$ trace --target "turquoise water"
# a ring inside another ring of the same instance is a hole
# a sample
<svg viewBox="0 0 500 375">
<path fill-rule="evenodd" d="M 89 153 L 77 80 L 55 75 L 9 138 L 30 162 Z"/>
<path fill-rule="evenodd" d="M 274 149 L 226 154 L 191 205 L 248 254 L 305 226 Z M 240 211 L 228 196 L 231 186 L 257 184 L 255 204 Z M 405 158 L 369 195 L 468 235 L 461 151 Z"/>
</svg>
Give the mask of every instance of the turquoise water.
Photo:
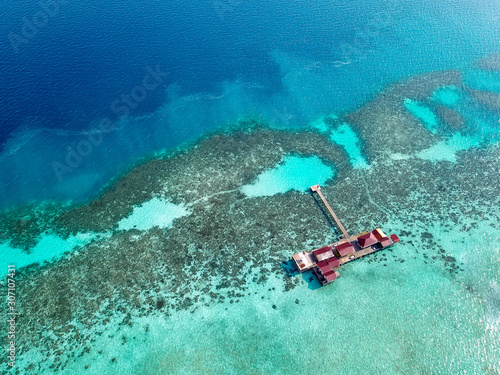
<svg viewBox="0 0 500 375">
<path fill-rule="evenodd" d="M 423 125 L 431 132 L 435 134 L 438 130 L 439 122 L 435 114 L 429 107 L 422 103 L 408 98 L 404 100 L 404 105 L 409 112 L 417 118 L 422 121 Z"/>
<path fill-rule="evenodd" d="M 2 374 L 65 374 L 496 374 L 500 373 L 500 234 L 499 199 L 500 143 L 500 89 L 497 3 L 490 1 L 392 4 L 369 1 L 344 4 L 299 1 L 293 4 L 230 1 L 186 3 L 121 4 L 106 0 L 99 6 L 70 4 L 17 54 L 2 48 L 7 91 L 0 91 L 3 122 L 0 161 L 0 255 L 0 275 L 5 275 L 8 264 L 17 266 L 17 356 L 15 369 L 0 361 Z M 308 190 L 317 183 L 350 234 L 379 227 L 387 233 L 397 233 L 402 242 L 392 248 L 341 267 L 339 279 L 325 287 L 318 287 L 309 275 L 288 274 L 291 254 L 334 242 L 339 234 L 328 222 Z M 108 104 L 133 90 L 158 63 L 166 72 L 160 85 L 126 117 L 116 119 Z M 30 4 L 9 5 L 5 35 L 18 28 Z M 97 137 L 101 117 L 113 117 L 114 129 Z M 55 212 L 41 209 L 48 201 L 64 205 Z M 54 172 L 53 162 L 64 163 L 68 168 Z M 3 328 L 0 341 L 5 347 L 9 341 Z"/>
<path fill-rule="evenodd" d="M 485 71 L 472 69 L 465 72 L 464 76 L 464 80 L 467 85 L 477 90 L 491 92 L 500 93 L 500 72 Z"/>
<path fill-rule="evenodd" d="M 438 143 L 427 149 L 420 151 L 416 156 L 423 159 L 435 162 L 441 161 L 457 162 L 456 153 L 459 151 L 466 150 L 472 147 L 480 145 L 480 138 L 473 136 L 464 136 L 456 132 L 452 137 Z"/>
<path fill-rule="evenodd" d="M 303 192 L 308 191 L 309 187 L 316 184 L 323 184 L 334 177 L 335 173 L 331 166 L 326 165 L 317 157 L 308 157 L 288 156 L 279 165 L 258 175 L 256 181 L 252 184 L 243 186 L 241 190 L 247 197 L 258 197 L 269 196 L 294 190 Z"/>
<path fill-rule="evenodd" d="M 325 133 L 329 132 L 331 142 L 342 147 L 348 155 L 352 167 L 356 169 L 363 169 L 368 167 L 368 164 L 362 152 L 362 143 L 355 131 L 346 123 L 341 123 L 336 125 L 335 129 L 329 129 L 328 125 L 325 122 L 325 118 L 312 123 L 311 127 L 319 130 L 320 132 Z M 326 120 L 336 120 L 339 118 L 335 115 L 331 115 L 326 118 Z"/>
<path fill-rule="evenodd" d="M 42 264 L 48 262 L 54 261 L 62 257 L 65 253 L 70 252 L 82 247 L 98 237 L 106 237 L 106 233 L 101 235 L 93 233 L 79 233 L 64 239 L 57 235 L 52 233 L 46 233 L 39 238 L 35 246 L 28 251 L 11 246 L 9 242 L 0 243 L 0 251 L 3 255 L 0 264 L 2 271 L 2 275 L 6 274 L 7 266 L 14 264 L 18 267 L 23 267 L 37 263 Z"/>
<path fill-rule="evenodd" d="M 436 101 L 444 105 L 449 106 L 453 106 L 457 104 L 460 100 L 460 95 L 456 86 L 448 86 L 446 87 L 442 87 L 434 91 L 432 95 L 432 100 Z"/>
<path fill-rule="evenodd" d="M 252 116 L 285 128 L 303 127 L 321 116 L 353 110 L 372 98 L 385 87 L 401 79 L 425 72 L 461 69 L 480 71 L 469 67 L 472 61 L 498 51 L 498 39 L 495 30 L 496 1 L 467 2 L 459 1 L 405 3 L 400 6 L 391 6 L 379 1 L 357 1 L 349 6 L 323 1 L 313 4 L 302 1 L 295 4 L 251 2 L 215 6 L 218 2 L 203 0 L 189 6 L 155 0 L 151 8 L 134 3 L 107 0 L 101 5 L 104 11 L 71 3 L 61 8 L 60 14 L 16 54 L 6 36 L 0 46 L 6 81 L 0 97 L 2 122 L 0 166 L 1 207 L 5 208 L 34 201 L 48 200 L 82 202 L 91 199 L 118 174 L 123 173 L 138 159 L 194 140 L 245 116 Z M 140 85 L 149 68 L 157 67 L 167 75 L 156 89 L 147 92 L 147 98 L 131 108 L 129 115 L 119 121 L 110 105 Z M 76 167 L 59 175 L 54 170 L 53 163 L 67 164 L 68 146 L 75 151 L 81 142 L 89 141 L 85 134 L 97 131 L 103 118 L 113 120 L 115 130 L 105 134 L 101 142 L 82 158 Z M 30 18 L 40 9 L 37 2 L 11 3 L 6 11 L 4 35 L 21 32 L 24 17 Z M 114 27 L 102 28 L 112 22 L 106 15 L 108 11 L 116 21 Z M 248 30 L 258 30 L 259 40 Z"/>
<path fill-rule="evenodd" d="M 368 165 L 365 159 L 362 154 L 360 145 L 360 141 L 357 135 L 353 131 L 347 124 L 342 124 L 334 131 L 332 131 L 330 138 L 332 142 L 340 145 L 344 147 L 349 156 L 352 166 L 357 169 L 362 169 L 367 167 Z"/>
<path fill-rule="evenodd" d="M 156 226 L 160 228 L 169 228 L 175 219 L 186 215 L 189 213 L 185 207 L 178 205 L 176 205 L 163 199 L 154 198 L 139 206 L 134 208 L 131 214 L 118 222 L 118 230 L 125 230 L 135 229 L 140 230 L 147 230 Z"/>
</svg>

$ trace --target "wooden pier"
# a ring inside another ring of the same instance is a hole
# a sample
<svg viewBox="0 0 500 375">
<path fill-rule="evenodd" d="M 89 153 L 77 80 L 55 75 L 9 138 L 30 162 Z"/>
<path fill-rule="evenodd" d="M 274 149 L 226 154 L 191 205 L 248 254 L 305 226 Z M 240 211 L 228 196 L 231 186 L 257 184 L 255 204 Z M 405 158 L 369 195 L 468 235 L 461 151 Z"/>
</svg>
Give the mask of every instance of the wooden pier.
<svg viewBox="0 0 500 375">
<path fill-rule="evenodd" d="M 321 189 L 319 185 L 315 185 L 310 187 L 311 190 L 313 194 L 316 193 L 320 198 L 334 220 L 341 231 L 344 239 L 350 238 L 347 232 L 338 218 L 327 201 L 326 199 L 321 192 Z"/>
<path fill-rule="evenodd" d="M 315 185 L 310 187 L 313 194 L 317 194 L 342 233 L 342 238 L 339 238 L 337 242 L 308 252 L 304 251 L 294 254 L 292 258 L 300 272 L 312 270 L 322 284 L 325 285 L 335 280 L 339 275 L 338 268 L 344 264 L 380 250 L 382 250 L 392 246 L 400 241 L 397 235 L 393 234 L 388 237 L 379 227 L 371 232 L 365 231 L 349 237 L 349 235 L 321 192 L 320 185 Z"/>
</svg>

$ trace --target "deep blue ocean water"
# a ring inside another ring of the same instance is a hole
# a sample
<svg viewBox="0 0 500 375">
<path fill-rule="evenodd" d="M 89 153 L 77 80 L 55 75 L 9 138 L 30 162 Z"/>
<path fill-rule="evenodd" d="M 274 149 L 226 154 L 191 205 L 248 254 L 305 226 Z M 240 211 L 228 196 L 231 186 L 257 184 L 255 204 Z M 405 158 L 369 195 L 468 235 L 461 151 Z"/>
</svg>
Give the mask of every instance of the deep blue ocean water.
<svg viewBox="0 0 500 375">
<path fill-rule="evenodd" d="M 366 101 L 390 82 L 422 72 L 461 67 L 480 57 L 500 50 L 499 21 L 495 13 L 497 2 L 446 1 L 442 2 L 316 1 L 275 2 L 247 1 L 152 1 L 146 4 L 113 0 L 43 2 L 25 0 L 4 4 L 0 39 L 0 208 L 38 200 L 79 201 L 92 197 L 114 176 L 125 170 L 132 161 L 160 150 L 172 148 L 242 117 L 251 116 L 284 127 L 303 127 L 324 114 L 345 112 Z M 143 82 L 148 67 L 166 72 L 157 88 L 146 92 L 146 97 L 120 122 L 110 105 L 123 94 L 128 95 Z M 92 132 L 104 117 L 112 121 L 116 128 L 94 146 L 80 149 L 85 156 L 69 165 L 66 158 L 86 138 L 84 132 Z"/>
</svg>

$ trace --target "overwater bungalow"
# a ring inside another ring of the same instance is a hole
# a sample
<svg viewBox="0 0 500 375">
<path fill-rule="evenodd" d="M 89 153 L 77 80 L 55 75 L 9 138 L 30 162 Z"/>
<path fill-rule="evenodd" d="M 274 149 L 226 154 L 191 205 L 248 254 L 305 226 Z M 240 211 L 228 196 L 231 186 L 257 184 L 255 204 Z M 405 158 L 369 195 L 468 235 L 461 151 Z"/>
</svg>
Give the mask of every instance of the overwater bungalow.
<svg viewBox="0 0 500 375">
<path fill-rule="evenodd" d="M 364 256 L 392 246 L 400 241 L 399 237 L 395 234 L 387 236 L 379 227 L 370 232 L 365 231 L 349 237 L 347 232 L 321 192 L 321 188 L 317 185 L 313 185 L 311 189 L 312 194 L 317 194 L 326 210 L 339 228 L 343 235 L 338 241 L 332 244 L 318 248 L 308 252 L 302 251 L 293 255 L 292 257 L 299 272 L 307 271 L 312 269 L 320 282 L 325 285 L 335 280 L 339 275 L 338 269 L 344 264 L 350 261 L 358 259 Z"/>
</svg>

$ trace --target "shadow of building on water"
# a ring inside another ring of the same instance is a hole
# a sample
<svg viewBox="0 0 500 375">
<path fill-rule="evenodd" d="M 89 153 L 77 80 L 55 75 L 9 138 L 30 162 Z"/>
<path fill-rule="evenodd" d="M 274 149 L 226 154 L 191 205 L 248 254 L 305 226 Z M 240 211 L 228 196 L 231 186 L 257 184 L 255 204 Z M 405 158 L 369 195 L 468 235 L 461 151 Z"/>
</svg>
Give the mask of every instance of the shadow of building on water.
<svg viewBox="0 0 500 375">
<path fill-rule="evenodd" d="M 289 260 L 281 263 L 281 267 L 283 271 L 287 277 L 301 277 L 307 284 L 309 289 L 314 290 L 318 289 L 322 286 L 318 279 L 312 270 L 307 271 L 300 273 L 293 259 Z"/>
</svg>

